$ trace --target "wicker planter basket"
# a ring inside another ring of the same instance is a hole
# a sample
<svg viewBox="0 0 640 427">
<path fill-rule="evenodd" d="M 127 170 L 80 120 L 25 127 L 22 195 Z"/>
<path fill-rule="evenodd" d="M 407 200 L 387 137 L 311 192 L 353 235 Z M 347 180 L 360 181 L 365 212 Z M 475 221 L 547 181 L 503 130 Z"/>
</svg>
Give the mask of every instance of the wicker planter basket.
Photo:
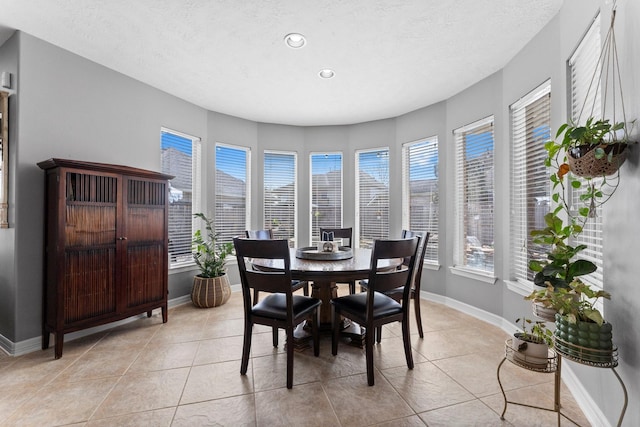
<svg viewBox="0 0 640 427">
<path fill-rule="evenodd" d="M 598 146 L 579 146 L 572 149 L 567 157 L 570 168 L 573 174 L 586 178 L 591 178 L 601 176 L 613 175 L 626 160 L 627 156 L 627 144 L 619 143 L 615 144 L 601 144 Z M 597 147 L 604 149 L 606 154 L 603 158 L 597 159 L 595 153 Z M 614 151 L 610 162 L 609 160 L 609 153 Z"/>
<path fill-rule="evenodd" d="M 227 274 L 222 276 L 213 278 L 203 278 L 195 275 L 191 296 L 191 299 L 194 305 L 201 308 L 208 308 L 222 305 L 228 301 L 231 295 L 231 290 Z"/>
</svg>

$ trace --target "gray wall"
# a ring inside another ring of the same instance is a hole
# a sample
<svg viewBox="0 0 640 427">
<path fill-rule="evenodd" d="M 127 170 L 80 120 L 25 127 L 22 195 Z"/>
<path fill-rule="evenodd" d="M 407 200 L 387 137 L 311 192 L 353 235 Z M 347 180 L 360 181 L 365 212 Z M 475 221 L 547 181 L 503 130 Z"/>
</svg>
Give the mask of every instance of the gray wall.
<svg viewBox="0 0 640 427">
<path fill-rule="evenodd" d="M 11 97 L 18 105 L 19 123 L 11 128 L 13 145 L 11 153 L 14 178 L 11 185 L 11 193 L 14 198 L 12 228 L 1 232 L 16 233 L 12 252 L 5 253 L 3 240 L 2 264 L 2 295 L 7 295 L 8 309 L 3 311 L 10 320 L 0 325 L 0 333 L 10 341 L 17 342 L 40 336 L 41 330 L 41 319 L 43 236 L 43 173 L 35 163 L 52 157 L 69 158 L 90 161 L 120 164 L 160 171 L 159 135 L 162 126 L 197 136 L 206 136 L 207 111 L 56 47 L 24 33 L 18 33 L 10 42 L 17 38 L 19 70 L 17 94 Z M 6 265 L 13 265 L 13 277 L 5 272 Z"/>
<path fill-rule="evenodd" d="M 610 2 L 603 0 L 566 0 L 560 13 L 537 36 L 502 69 L 447 100 L 392 119 L 347 126 L 299 127 L 257 123 L 202 109 L 25 34 L 17 34 L 0 48 L 1 70 L 13 70 L 18 92 L 12 98 L 12 130 L 11 229 L 0 231 L 0 336 L 10 343 L 39 340 L 41 316 L 43 193 L 43 175 L 35 163 L 53 156 L 122 164 L 160 170 L 159 131 L 162 126 L 203 138 L 206 179 L 202 188 L 206 211 L 213 212 L 213 162 L 216 142 L 248 146 L 252 154 L 252 228 L 261 228 L 263 151 L 267 149 L 297 151 L 299 170 L 298 243 L 303 246 L 310 239 L 308 155 L 315 151 L 342 151 L 344 158 L 344 225 L 354 225 L 355 201 L 349 195 L 355 184 L 354 159 L 356 149 L 390 146 L 391 188 L 399 189 L 401 144 L 438 134 L 440 145 L 440 269 L 425 271 L 423 289 L 441 298 L 463 303 L 501 319 L 509 326 L 515 318 L 531 313 L 529 304 L 507 286 L 509 267 L 509 105 L 550 77 L 552 86 L 552 129 L 566 120 L 566 63 L 599 7 L 603 7 L 603 39 L 608 26 Z M 453 129 L 490 115 L 495 117 L 496 170 L 495 265 L 497 280 L 494 285 L 451 273 L 453 246 L 452 202 L 447 195 L 453 194 Z M 613 300 L 605 304 L 605 317 L 613 323 L 620 359 L 618 370 L 627 385 L 631 403 L 640 398 L 640 368 L 638 320 L 640 293 L 636 288 L 638 270 L 635 253 L 640 223 L 633 220 L 640 210 L 639 148 L 622 168 L 622 184 L 613 199 L 605 206 L 606 224 L 604 245 L 607 290 L 613 292 Z M 640 4 L 635 0 L 618 0 L 616 31 L 628 118 L 640 116 L 640 25 Z M 567 363 L 582 385 L 580 400 L 595 404 L 589 416 L 600 424 L 615 424 L 620 408 L 621 390 L 610 371 Z M 170 274 L 170 299 L 189 294 L 191 272 L 183 271 Z M 399 233 L 401 227 L 400 190 L 392 192 L 391 236 Z M 624 425 L 640 425 L 640 407 L 629 406 Z M 231 282 L 237 283 L 237 273 L 231 265 Z"/>
<path fill-rule="evenodd" d="M 14 333 L 4 334 L 4 332 L 13 332 L 16 327 L 15 307 L 16 295 L 16 274 L 15 251 L 16 238 L 15 219 L 15 185 L 16 177 L 15 168 L 17 148 L 16 143 L 18 135 L 17 128 L 18 118 L 17 97 L 13 95 L 18 83 L 18 67 L 19 37 L 14 35 L 0 47 L 0 70 L 12 73 L 12 89 L 1 89 L 7 91 L 12 95 L 9 99 L 9 125 L 11 130 L 9 136 L 9 177 L 8 181 L 9 187 L 9 228 L 0 230 L 0 334 L 5 337 L 0 336 L 0 343 L 15 341 Z"/>
</svg>

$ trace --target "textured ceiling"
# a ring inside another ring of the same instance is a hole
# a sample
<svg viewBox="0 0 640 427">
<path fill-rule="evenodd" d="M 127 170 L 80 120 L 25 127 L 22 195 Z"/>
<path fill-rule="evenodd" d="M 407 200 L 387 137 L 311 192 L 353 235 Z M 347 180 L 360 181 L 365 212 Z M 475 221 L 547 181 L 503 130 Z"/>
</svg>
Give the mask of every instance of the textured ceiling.
<svg viewBox="0 0 640 427">
<path fill-rule="evenodd" d="M 207 109 L 260 122 L 300 125 L 323 125 L 350 124 L 397 116 L 446 99 L 503 67 L 560 9 L 563 0 L 256 0 L 250 1 L 228 0 L 0 0 L 0 44 L 12 30 L 18 29 Z M 293 50 L 285 46 L 282 38 L 291 31 L 306 35 L 307 44 L 303 49 Z M 321 80 L 317 73 L 324 68 L 333 68 L 337 75 L 331 80 Z"/>
</svg>

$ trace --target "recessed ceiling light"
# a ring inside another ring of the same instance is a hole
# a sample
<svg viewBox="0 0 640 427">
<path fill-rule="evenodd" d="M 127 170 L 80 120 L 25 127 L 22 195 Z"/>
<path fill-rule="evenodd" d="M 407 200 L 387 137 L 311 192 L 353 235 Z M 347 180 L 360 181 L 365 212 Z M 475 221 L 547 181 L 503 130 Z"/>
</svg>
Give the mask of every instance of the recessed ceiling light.
<svg viewBox="0 0 640 427">
<path fill-rule="evenodd" d="M 291 34 L 287 34 L 284 38 L 286 45 L 294 49 L 302 48 L 306 43 L 306 39 L 305 38 L 302 34 L 296 33 L 289 33 Z"/>
<path fill-rule="evenodd" d="M 319 76 L 324 79 L 329 79 L 335 76 L 335 72 L 333 70 L 329 69 L 323 69 L 319 72 Z"/>
</svg>

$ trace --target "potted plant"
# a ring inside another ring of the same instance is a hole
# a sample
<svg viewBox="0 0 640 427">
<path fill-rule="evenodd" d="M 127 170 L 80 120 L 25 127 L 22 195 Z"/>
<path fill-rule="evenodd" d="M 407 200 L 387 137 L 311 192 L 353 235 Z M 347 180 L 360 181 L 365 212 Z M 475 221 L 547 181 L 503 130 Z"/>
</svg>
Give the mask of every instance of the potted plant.
<svg viewBox="0 0 640 427">
<path fill-rule="evenodd" d="M 514 337 L 512 342 L 513 358 L 517 362 L 536 369 L 544 369 L 547 365 L 549 356 L 548 352 L 549 348 L 553 346 L 552 332 L 547 328 L 545 323 L 541 321 L 535 321 L 523 317 L 516 320 L 516 324 L 520 323 L 522 331 L 514 333 Z"/>
<path fill-rule="evenodd" d="M 619 140 L 615 135 L 621 130 L 626 130 L 623 123 L 611 125 L 608 120 L 596 120 L 589 118 L 584 126 L 578 126 L 566 123 L 558 129 L 555 141 L 549 141 L 544 145 L 547 152 L 545 165 L 555 170 L 550 176 L 552 187 L 551 199 L 556 205 L 556 209 L 545 215 L 545 228 L 532 231 L 533 243 L 546 245 L 549 249 L 544 260 L 536 259 L 530 261 L 528 266 L 534 273 L 534 285 L 543 289 L 550 285 L 557 289 L 568 288 L 569 284 L 577 277 L 595 272 L 597 268 L 593 262 L 578 258 L 580 252 L 586 249 L 586 245 L 570 245 L 571 238 L 578 236 L 589 218 L 595 215 L 596 206 L 607 201 L 617 186 L 617 182 L 607 194 L 603 189 L 607 185 L 605 174 L 600 176 L 604 179 L 594 181 L 590 178 L 586 179 L 586 189 L 582 188 L 585 180 L 580 180 L 574 176 L 575 170 L 566 162 L 572 151 L 588 148 L 600 157 L 607 151 L 600 151 L 600 145 L 607 145 L 608 141 L 613 148 L 617 143 L 611 143 Z M 532 299 L 534 315 L 553 322 L 556 315 L 553 309 L 539 304 L 535 291 L 525 299 Z M 581 192 L 578 205 L 567 202 L 567 187 Z M 607 156 L 606 161 L 613 160 L 613 156 Z"/>
<path fill-rule="evenodd" d="M 588 218 L 595 216 L 597 207 L 605 203 L 617 189 L 619 182 L 619 174 L 611 178 L 610 175 L 615 174 L 626 158 L 629 144 L 633 143 L 628 136 L 635 123 L 635 120 L 627 124 L 623 122 L 610 123 L 608 119 L 597 120 L 590 116 L 582 127 L 571 123 L 565 123 L 557 131 L 555 140 L 548 141 L 545 145 L 547 155 L 544 165 L 554 170 L 550 177 L 553 189 L 552 200 L 559 205 L 555 213 L 563 209 L 573 225 L 584 225 Z M 571 205 L 566 201 L 567 187 L 580 193 L 578 204 Z M 572 230 L 575 235 L 582 231 L 582 227 Z"/>
<path fill-rule="evenodd" d="M 567 225 L 558 215 L 558 210 L 545 214 L 546 228 L 531 231 L 534 243 L 548 245 L 549 249 L 544 260 L 530 260 L 528 267 L 535 273 L 533 281 L 535 286 L 545 291 L 549 285 L 554 289 L 568 289 L 570 283 L 574 281 L 576 277 L 582 276 L 596 271 L 597 267 L 593 262 L 583 259 L 577 258 L 580 252 L 586 249 L 586 245 L 572 246 L 568 244 L 569 239 L 582 231 L 582 225 L 572 217 Z M 538 299 L 539 291 L 534 291 L 524 299 L 532 300 L 534 314 L 538 317 L 550 321 L 555 321 L 555 311 L 553 307 L 541 304 Z"/>
<path fill-rule="evenodd" d="M 596 265 L 590 261 L 582 259 L 576 259 L 577 254 L 586 249 L 586 245 L 571 246 L 567 243 L 570 237 L 582 231 L 582 226 L 574 222 L 567 225 L 553 211 L 545 215 L 546 229 L 536 230 L 531 231 L 535 243 L 550 245 L 550 250 L 547 254 L 547 260 L 543 261 L 533 260 L 529 261 L 529 268 L 536 273 L 534 277 L 534 285 L 546 287 L 548 283 L 557 288 L 567 288 L 574 278 L 583 275 L 589 274 L 596 271 Z"/>
<path fill-rule="evenodd" d="M 532 294 L 537 301 L 547 307 L 551 307 L 557 312 L 555 316 L 556 328 L 554 335 L 556 339 L 556 350 L 565 355 L 578 359 L 597 363 L 610 361 L 612 356 L 612 327 L 610 323 L 605 322 L 601 313 L 595 306 L 600 298 L 610 299 L 610 294 L 603 290 L 594 290 L 587 284 L 578 279 L 574 279 L 567 288 L 555 288 L 551 285 Z"/>
<path fill-rule="evenodd" d="M 230 284 L 226 272 L 226 257 L 232 253 L 233 247 L 231 243 L 221 243 L 217 241 L 219 234 L 214 231 L 213 222 L 202 213 L 195 213 L 194 217 L 200 218 L 205 224 L 206 235 L 202 234 L 201 230 L 196 230 L 192 242 L 194 260 L 201 273 L 195 276 L 191 295 L 192 303 L 198 307 L 206 308 L 218 306 L 227 302 L 231 294 Z"/>
<path fill-rule="evenodd" d="M 577 125 L 573 123 L 564 123 L 557 131 L 555 140 L 549 141 L 545 147 L 548 153 L 550 167 L 553 160 L 558 166 L 558 170 L 565 173 L 570 170 L 575 175 L 587 178 L 610 175 L 616 172 L 626 159 L 629 140 L 629 129 L 634 125 L 633 121 L 628 125 L 623 122 L 610 123 L 609 119 L 596 119 L 590 116 L 583 125 Z"/>
</svg>

